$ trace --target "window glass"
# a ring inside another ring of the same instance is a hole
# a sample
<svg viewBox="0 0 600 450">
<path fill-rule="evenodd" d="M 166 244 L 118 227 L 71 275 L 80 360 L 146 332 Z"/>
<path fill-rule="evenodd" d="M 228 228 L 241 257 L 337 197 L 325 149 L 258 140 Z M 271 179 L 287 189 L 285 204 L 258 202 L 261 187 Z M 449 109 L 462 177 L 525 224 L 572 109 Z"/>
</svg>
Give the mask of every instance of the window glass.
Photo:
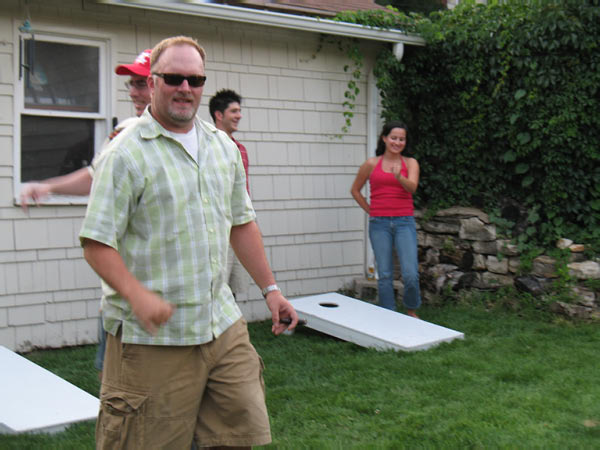
<svg viewBox="0 0 600 450">
<path fill-rule="evenodd" d="M 87 119 L 48 117 L 21 115 L 21 182 L 40 180 L 66 174 L 90 164 L 94 154 L 94 120 Z"/>
<path fill-rule="evenodd" d="M 24 42 L 24 62 L 26 66 L 24 73 L 24 96 L 26 108 L 66 111 L 87 112 L 99 112 L 99 48 L 95 46 L 69 44 L 27 39 Z"/>
</svg>

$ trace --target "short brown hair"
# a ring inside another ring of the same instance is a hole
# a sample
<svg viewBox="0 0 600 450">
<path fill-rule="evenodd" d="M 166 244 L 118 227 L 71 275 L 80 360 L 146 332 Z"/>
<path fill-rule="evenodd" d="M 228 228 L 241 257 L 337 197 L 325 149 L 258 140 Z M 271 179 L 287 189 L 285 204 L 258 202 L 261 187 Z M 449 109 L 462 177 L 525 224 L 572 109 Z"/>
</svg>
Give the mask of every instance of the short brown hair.
<svg viewBox="0 0 600 450">
<path fill-rule="evenodd" d="M 203 62 L 205 61 L 206 54 L 204 50 L 195 39 L 190 37 L 184 36 L 178 36 L 174 37 L 167 38 L 158 43 L 152 50 L 150 61 L 151 70 L 158 61 L 163 51 L 170 47 L 174 46 L 183 45 L 189 45 L 193 47 L 197 50 L 201 57 Z"/>
</svg>

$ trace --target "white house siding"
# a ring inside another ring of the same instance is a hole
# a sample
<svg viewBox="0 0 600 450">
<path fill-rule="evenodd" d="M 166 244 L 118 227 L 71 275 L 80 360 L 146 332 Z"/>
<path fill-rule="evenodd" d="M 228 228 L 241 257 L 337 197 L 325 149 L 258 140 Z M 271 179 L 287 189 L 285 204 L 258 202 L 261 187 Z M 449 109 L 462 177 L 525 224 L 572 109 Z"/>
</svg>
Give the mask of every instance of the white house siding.
<svg viewBox="0 0 600 450">
<path fill-rule="evenodd" d="M 362 79 L 352 129 L 338 138 L 343 122 L 342 105 L 349 75 L 342 70 L 347 61 L 335 46 L 326 46 L 317 54 L 318 34 L 98 4 L 90 0 L 3 0 L 0 4 L 0 344 L 14 350 L 22 351 L 37 347 L 57 347 L 96 342 L 100 292 L 99 280 L 83 259 L 77 236 L 85 209 L 84 205 L 50 205 L 30 208 L 27 214 L 16 204 L 13 183 L 13 148 L 17 114 L 14 110 L 16 74 L 14 51 L 18 51 L 17 27 L 29 16 L 33 30 L 106 37 L 112 92 L 107 116 L 122 119 L 134 114 L 123 83 L 126 78 L 113 75 L 112 70 L 118 63 L 129 63 L 142 50 L 169 36 L 183 34 L 196 37 L 207 51 L 207 82 L 200 111 L 202 118 L 210 121 L 207 105 L 210 97 L 217 90 L 228 86 L 243 95 L 243 119 L 237 137 L 248 149 L 250 164 L 250 189 L 264 238 L 265 248 L 277 280 L 285 295 L 292 297 L 338 290 L 363 271 L 365 252 L 364 214 L 351 199 L 349 188 L 359 165 L 367 155 L 366 129 L 367 125 L 366 76 Z M 249 321 L 270 317 L 258 289 L 254 284 L 247 293 L 239 296 L 240 305 Z M 374 55 L 379 44 L 365 44 L 365 54 Z"/>
</svg>

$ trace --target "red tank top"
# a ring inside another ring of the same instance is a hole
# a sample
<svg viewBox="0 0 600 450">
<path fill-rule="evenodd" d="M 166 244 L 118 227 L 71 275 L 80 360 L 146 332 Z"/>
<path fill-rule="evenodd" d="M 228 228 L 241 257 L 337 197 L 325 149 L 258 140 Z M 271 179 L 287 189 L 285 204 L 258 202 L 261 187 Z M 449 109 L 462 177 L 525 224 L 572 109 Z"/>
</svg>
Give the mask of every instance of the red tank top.
<svg viewBox="0 0 600 450">
<path fill-rule="evenodd" d="M 405 189 L 396 179 L 392 173 L 387 173 L 382 170 L 382 165 L 383 157 L 381 157 L 369 177 L 370 189 L 370 217 L 392 217 L 413 216 L 414 210 L 413 199 L 412 194 Z M 408 168 L 402 158 L 401 176 L 408 177 Z"/>
</svg>

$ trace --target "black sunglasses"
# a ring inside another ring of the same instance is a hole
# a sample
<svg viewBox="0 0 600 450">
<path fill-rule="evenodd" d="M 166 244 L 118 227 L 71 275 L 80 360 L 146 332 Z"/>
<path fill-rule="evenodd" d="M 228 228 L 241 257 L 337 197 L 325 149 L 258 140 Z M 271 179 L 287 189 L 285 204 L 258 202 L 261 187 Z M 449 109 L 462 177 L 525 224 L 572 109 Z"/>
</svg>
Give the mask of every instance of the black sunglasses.
<svg viewBox="0 0 600 450">
<path fill-rule="evenodd" d="M 166 84 L 170 86 L 178 86 L 182 84 L 186 79 L 190 87 L 201 87 L 205 84 L 206 76 L 198 75 L 185 76 L 180 74 L 164 73 L 153 73 L 151 74 L 159 77 L 163 79 Z"/>
</svg>

